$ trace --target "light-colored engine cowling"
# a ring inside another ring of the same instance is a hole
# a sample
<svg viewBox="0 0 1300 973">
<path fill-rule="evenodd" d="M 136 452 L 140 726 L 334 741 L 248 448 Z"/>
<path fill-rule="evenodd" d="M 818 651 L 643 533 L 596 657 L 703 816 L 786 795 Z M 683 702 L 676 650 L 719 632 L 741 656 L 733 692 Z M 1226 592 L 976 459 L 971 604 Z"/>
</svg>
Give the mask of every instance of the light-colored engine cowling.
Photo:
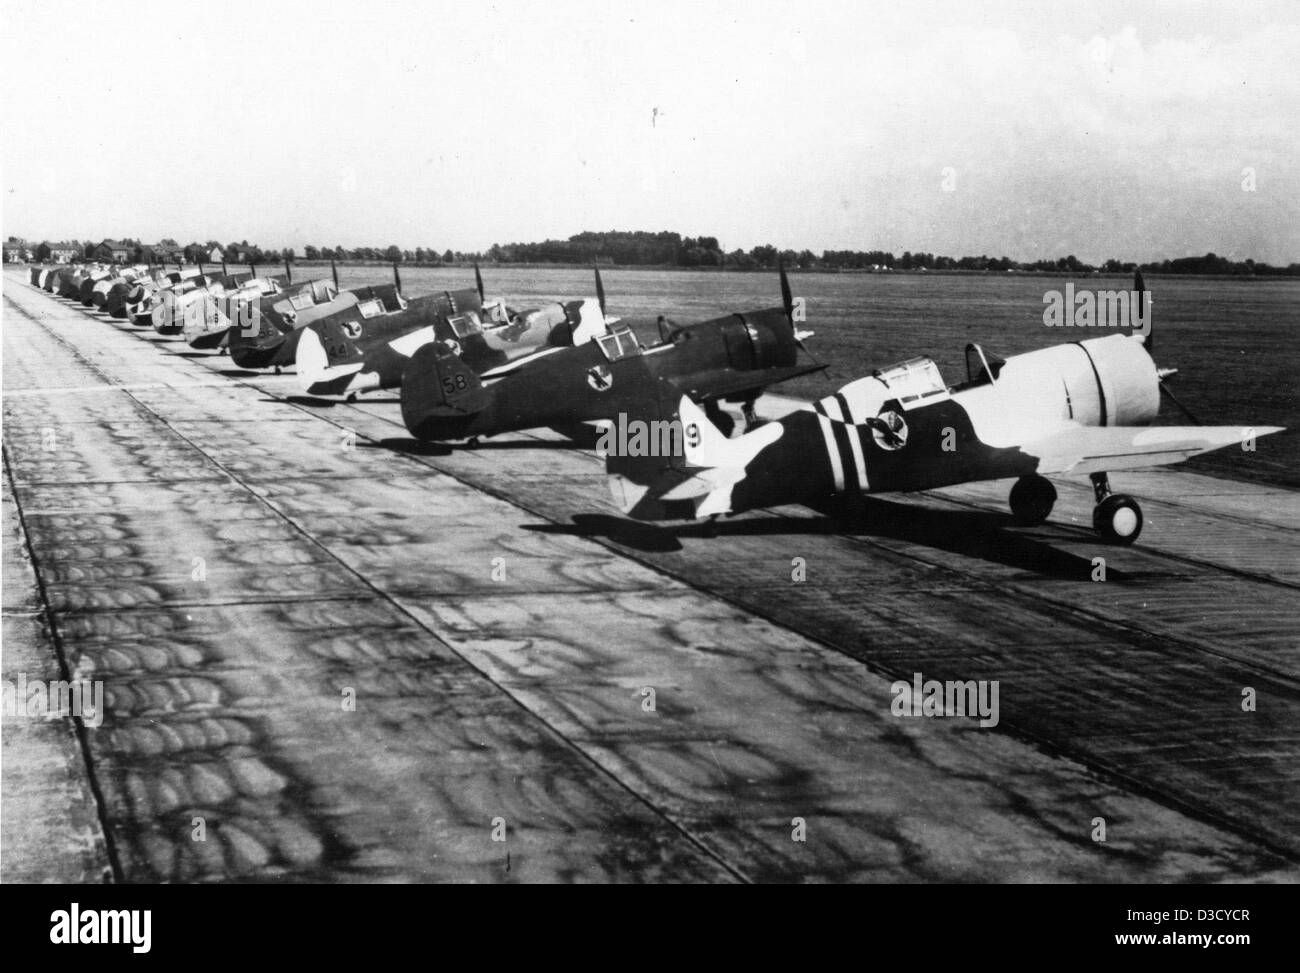
<svg viewBox="0 0 1300 973">
<path fill-rule="evenodd" d="M 996 398 L 1019 409 L 1037 411 L 1040 415 L 1097 426 L 1144 425 L 1155 419 L 1159 405 L 1158 382 L 1155 365 L 1141 341 L 1126 335 L 1114 334 L 1077 343 L 1058 345 L 1008 358 L 997 376 Z M 992 394 L 992 390 L 971 391 L 977 399 Z"/>
<path fill-rule="evenodd" d="M 1106 413 L 1103 424 L 1111 426 L 1148 424 L 1156 418 L 1160 405 L 1159 382 L 1156 366 L 1140 338 L 1117 334 L 1082 342 L 1096 368 L 1105 397 Z"/>
</svg>

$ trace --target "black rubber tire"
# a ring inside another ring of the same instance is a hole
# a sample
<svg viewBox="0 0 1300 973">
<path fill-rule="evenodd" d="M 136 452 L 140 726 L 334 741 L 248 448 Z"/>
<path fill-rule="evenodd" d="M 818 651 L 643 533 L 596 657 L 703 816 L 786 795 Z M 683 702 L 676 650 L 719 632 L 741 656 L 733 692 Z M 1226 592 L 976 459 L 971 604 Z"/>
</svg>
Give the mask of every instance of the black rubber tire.
<svg viewBox="0 0 1300 973">
<path fill-rule="evenodd" d="M 1094 508 L 1093 521 L 1094 528 L 1103 539 L 1109 543 L 1120 545 L 1131 545 L 1140 534 L 1143 526 L 1143 517 L 1140 506 L 1131 496 L 1120 494 L 1111 494 L 1105 498 Z"/>
<path fill-rule="evenodd" d="M 1009 504 L 1016 522 L 1025 526 L 1032 526 L 1044 522 L 1050 514 L 1057 498 L 1057 493 L 1051 482 L 1039 475 L 1032 474 L 1020 478 L 1012 488 L 1009 498 Z"/>
</svg>

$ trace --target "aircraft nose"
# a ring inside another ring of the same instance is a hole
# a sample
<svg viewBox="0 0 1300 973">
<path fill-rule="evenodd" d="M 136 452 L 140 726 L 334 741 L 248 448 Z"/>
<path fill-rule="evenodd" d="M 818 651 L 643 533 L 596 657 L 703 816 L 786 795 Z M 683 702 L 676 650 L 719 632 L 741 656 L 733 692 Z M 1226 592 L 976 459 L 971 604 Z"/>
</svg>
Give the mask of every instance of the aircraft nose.
<svg viewBox="0 0 1300 973">
<path fill-rule="evenodd" d="M 310 393 L 314 384 L 320 379 L 328 365 L 328 357 L 318 334 L 312 327 L 305 327 L 300 334 L 295 354 L 295 366 L 299 386 L 305 392 Z"/>
</svg>

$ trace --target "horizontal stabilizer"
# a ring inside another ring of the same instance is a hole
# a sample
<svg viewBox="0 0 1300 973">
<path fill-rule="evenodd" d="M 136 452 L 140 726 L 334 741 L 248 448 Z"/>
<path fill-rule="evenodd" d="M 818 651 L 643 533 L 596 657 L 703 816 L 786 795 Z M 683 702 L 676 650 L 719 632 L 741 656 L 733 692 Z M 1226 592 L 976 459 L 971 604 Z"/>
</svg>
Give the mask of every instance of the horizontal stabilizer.
<svg viewBox="0 0 1300 973">
<path fill-rule="evenodd" d="M 315 395 L 342 394 L 346 391 L 356 375 L 364 369 L 364 361 L 357 361 L 344 364 L 331 364 L 326 348 L 314 327 L 303 328 L 295 353 L 295 366 L 298 383 L 304 392 Z"/>
<path fill-rule="evenodd" d="M 612 496 L 623 512 L 643 520 L 688 519 L 730 512 L 732 487 L 745 478 L 747 468 L 760 452 L 783 435 L 784 427 L 779 423 L 769 423 L 735 439 L 728 439 L 711 421 L 700 406 L 668 380 L 661 378 L 653 406 L 635 418 L 681 422 L 681 455 L 632 457 L 608 455 L 606 459 L 607 479 Z"/>
</svg>

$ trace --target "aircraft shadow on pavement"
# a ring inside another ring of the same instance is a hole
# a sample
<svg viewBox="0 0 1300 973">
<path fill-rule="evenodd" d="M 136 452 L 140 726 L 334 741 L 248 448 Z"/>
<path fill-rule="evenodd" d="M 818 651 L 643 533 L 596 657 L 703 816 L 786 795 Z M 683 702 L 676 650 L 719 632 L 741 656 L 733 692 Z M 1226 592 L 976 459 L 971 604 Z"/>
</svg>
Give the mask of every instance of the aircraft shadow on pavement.
<svg viewBox="0 0 1300 973">
<path fill-rule="evenodd" d="M 514 439 L 506 440 L 483 440 L 472 446 L 465 444 L 448 444 L 429 442 L 408 438 L 388 438 L 381 441 L 372 448 L 387 448 L 394 451 L 418 455 L 429 455 L 446 456 L 456 452 L 480 452 L 539 449 L 543 450 L 556 449 L 569 450 L 580 449 L 579 444 L 567 441 Z"/>
<path fill-rule="evenodd" d="M 283 398 L 268 397 L 259 401 L 278 403 L 282 402 L 297 405 L 321 408 L 333 408 L 343 403 L 335 400 L 302 395 L 290 395 Z"/>
<path fill-rule="evenodd" d="M 363 442 L 357 442 L 358 448 L 373 449 L 383 449 L 408 455 L 421 456 L 434 456 L 443 457 L 451 455 L 454 451 L 451 447 L 438 443 L 405 438 L 386 438 L 377 443 Z"/>
<path fill-rule="evenodd" d="M 1015 527 L 1011 515 L 993 511 L 936 509 L 869 496 L 848 509 L 829 508 L 821 517 L 804 518 L 761 515 L 737 519 L 672 525 L 652 524 L 604 514 L 574 514 L 571 524 L 525 525 L 532 531 L 607 540 L 643 553 L 667 553 L 682 550 L 684 538 L 706 538 L 721 544 L 730 536 L 838 535 L 895 540 L 990 562 L 1052 579 L 1091 582 L 1094 567 L 1091 557 L 1114 549 L 1099 545 L 1085 557 L 1056 547 L 1058 542 L 1079 539 L 1085 532 L 1049 523 L 1030 532 Z M 1107 565 L 1107 582 L 1133 582 L 1139 577 Z"/>
</svg>

